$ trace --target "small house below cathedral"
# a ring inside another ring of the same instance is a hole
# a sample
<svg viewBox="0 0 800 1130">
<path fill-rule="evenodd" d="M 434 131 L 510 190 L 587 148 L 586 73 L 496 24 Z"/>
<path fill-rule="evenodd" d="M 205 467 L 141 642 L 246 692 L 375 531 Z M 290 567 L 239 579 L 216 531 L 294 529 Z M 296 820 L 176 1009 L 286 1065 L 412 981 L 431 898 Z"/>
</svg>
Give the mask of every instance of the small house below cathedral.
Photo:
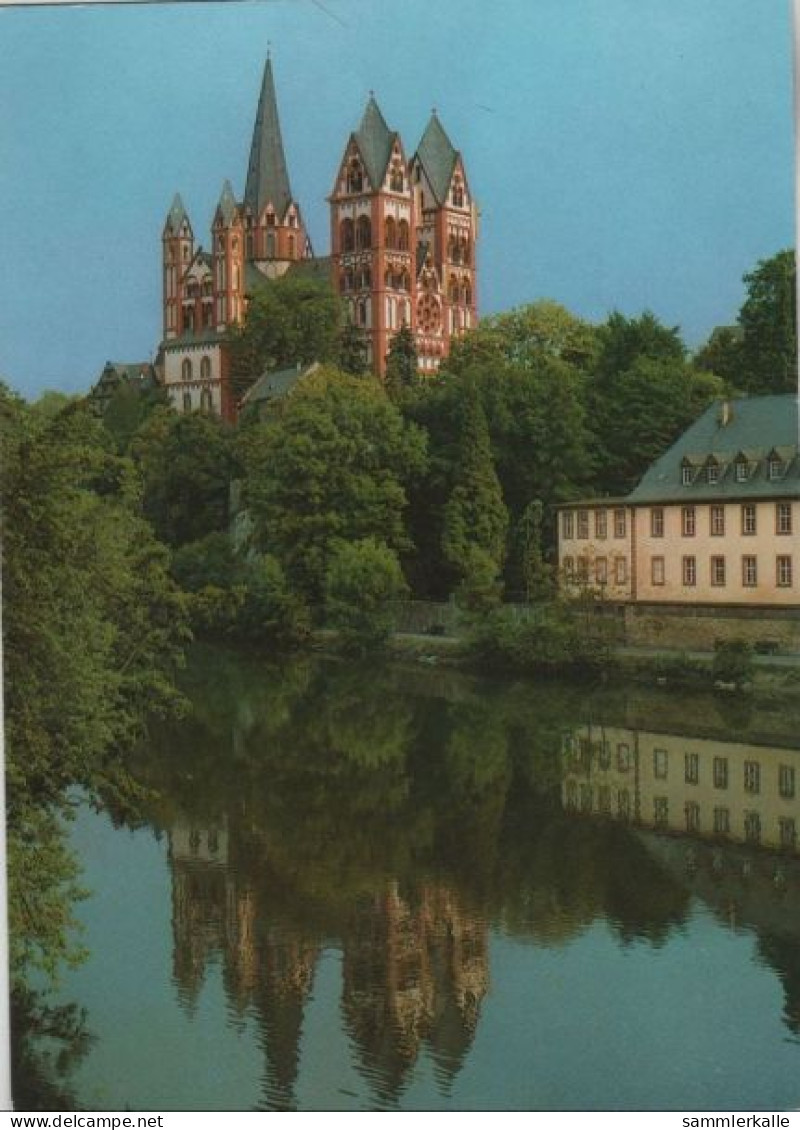
<svg viewBox="0 0 800 1130">
<path fill-rule="evenodd" d="M 434 111 L 414 154 L 409 160 L 399 134 L 389 128 L 372 94 L 360 123 L 348 138 L 330 196 L 332 245 L 330 257 L 315 258 L 299 205 L 292 193 L 280 126 L 271 60 L 268 56 L 263 77 L 243 197 L 239 201 L 230 182 L 225 180 L 212 222 L 208 251 L 196 243 L 193 227 L 179 194 L 174 199 L 163 228 L 163 339 L 160 346 L 161 376 L 173 406 L 179 411 L 210 410 L 233 422 L 239 409 L 231 377 L 227 332 L 244 321 L 249 293 L 290 271 L 309 271 L 327 278 L 343 300 L 348 318 L 364 332 L 368 364 L 382 377 L 392 337 L 405 325 L 414 333 L 421 374 L 435 374 L 453 339 L 475 324 L 477 318 L 476 213 L 463 161 Z"/>
</svg>

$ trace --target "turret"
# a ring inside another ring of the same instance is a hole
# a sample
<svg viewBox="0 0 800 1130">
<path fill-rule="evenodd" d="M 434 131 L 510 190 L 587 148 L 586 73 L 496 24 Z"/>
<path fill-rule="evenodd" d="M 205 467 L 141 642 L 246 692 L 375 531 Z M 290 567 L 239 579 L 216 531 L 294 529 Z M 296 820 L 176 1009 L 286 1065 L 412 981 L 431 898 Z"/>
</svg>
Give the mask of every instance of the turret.
<svg viewBox="0 0 800 1130">
<path fill-rule="evenodd" d="M 166 219 L 162 237 L 163 272 L 163 302 L 164 338 L 169 339 L 180 335 L 183 331 L 181 312 L 181 281 L 194 256 L 194 236 L 190 222 L 180 195 L 176 193 Z"/>
<path fill-rule="evenodd" d="M 216 325 L 218 330 L 223 330 L 229 325 L 238 323 L 244 318 L 244 251 L 241 210 L 235 199 L 230 181 L 225 180 L 213 221 L 213 256 L 214 286 L 216 298 Z"/>
</svg>

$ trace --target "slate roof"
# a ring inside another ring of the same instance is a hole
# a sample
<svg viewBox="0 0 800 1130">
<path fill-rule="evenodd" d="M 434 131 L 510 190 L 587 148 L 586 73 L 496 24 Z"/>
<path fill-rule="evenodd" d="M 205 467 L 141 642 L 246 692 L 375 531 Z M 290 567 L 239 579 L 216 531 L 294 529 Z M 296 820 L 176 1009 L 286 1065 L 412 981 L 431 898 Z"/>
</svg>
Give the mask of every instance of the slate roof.
<svg viewBox="0 0 800 1130">
<path fill-rule="evenodd" d="M 360 151 L 372 189 L 377 189 L 383 183 L 394 143 L 398 135 L 390 130 L 374 98 L 371 94 L 360 124 L 354 135 Z"/>
<path fill-rule="evenodd" d="M 791 394 L 746 398 L 727 402 L 730 415 L 725 423 L 723 402 L 713 403 L 649 469 L 627 499 L 628 503 L 683 502 L 733 498 L 800 497 L 800 446 L 797 396 Z M 768 463 L 773 453 L 784 462 L 783 474 L 776 479 L 769 478 Z M 710 484 L 705 470 L 707 463 L 712 461 L 718 464 L 718 481 Z M 743 482 L 736 479 L 735 464 L 743 460 L 748 463 L 748 476 Z M 684 464 L 692 468 L 692 483 L 684 485 L 682 479 Z"/>
<path fill-rule="evenodd" d="M 265 66 L 253 135 L 244 198 L 244 202 L 257 216 L 268 202 L 272 203 L 278 216 L 282 218 L 292 200 L 292 196 L 282 139 L 274 83 L 271 60 L 268 56 Z"/>
<path fill-rule="evenodd" d="M 218 208 L 221 214 L 223 222 L 226 226 L 230 226 L 236 216 L 238 209 L 238 205 L 236 201 L 230 181 L 226 179 L 223 186 L 218 204 Z"/>
<path fill-rule="evenodd" d="M 242 408 L 249 405 L 257 405 L 261 403 L 283 398 L 297 383 L 320 367 L 317 361 L 305 366 L 299 366 L 264 373 L 250 388 L 242 399 Z"/>
<path fill-rule="evenodd" d="M 416 155 L 422 164 L 438 204 L 443 204 L 446 200 L 458 156 L 458 152 L 453 146 L 435 111 L 431 117 L 417 149 Z"/>
<path fill-rule="evenodd" d="M 174 234 L 178 234 L 181 225 L 184 220 L 188 222 L 188 217 L 180 194 L 176 193 L 167 216 L 166 225 L 166 230 Z"/>
<path fill-rule="evenodd" d="M 166 352 L 178 347 L 199 346 L 206 344 L 215 344 L 226 340 L 226 332 L 208 328 L 201 331 L 184 333 L 177 337 L 163 340 L 160 347 Z"/>
<path fill-rule="evenodd" d="M 132 363 L 117 362 L 107 361 L 100 376 L 91 390 L 90 395 L 98 399 L 110 398 L 116 389 L 125 384 L 131 384 L 137 386 L 141 389 L 149 389 L 157 384 L 155 369 L 152 363 L 148 361 Z"/>
</svg>

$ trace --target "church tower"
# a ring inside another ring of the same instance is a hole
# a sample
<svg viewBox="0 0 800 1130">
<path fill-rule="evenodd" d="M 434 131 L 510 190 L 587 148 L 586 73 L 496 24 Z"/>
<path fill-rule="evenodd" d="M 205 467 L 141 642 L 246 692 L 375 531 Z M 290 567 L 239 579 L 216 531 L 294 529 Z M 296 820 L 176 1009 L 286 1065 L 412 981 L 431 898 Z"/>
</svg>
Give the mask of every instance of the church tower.
<svg viewBox="0 0 800 1130">
<path fill-rule="evenodd" d="M 163 287 L 163 335 L 165 340 L 179 336 L 182 332 L 182 293 L 181 286 L 184 274 L 194 256 L 194 236 L 190 222 L 180 195 L 176 194 L 166 219 L 162 235 Z"/>
<path fill-rule="evenodd" d="M 477 210 L 472 199 L 461 155 L 454 147 L 434 110 L 411 163 L 411 176 L 417 220 L 418 273 L 416 300 L 417 346 L 421 372 L 433 372 L 449 352 L 452 339 L 476 324 L 477 314 L 475 246 L 477 238 Z"/>
<path fill-rule="evenodd" d="M 405 155 L 399 135 L 389 129 L 374 97 L 370 97 L 359 127 L 348 139 L 331 197 L 331 243 L 334 287 L 344 299 L 350 320 L 363 329 L 367 340 L 367 363 L 382 376 L 385 372 L 388 349 L 393 335 L 404 325 L 413 325 L 413 258 L 414 206 Z"/>
<path fill-rule="evenodd" d="M 282 276 L 292 263 L 312 255 L 299 206 L 292 195 L 281 133 L 271 60 L 269 54 L 265 66 L 253 135 L 242 211 L 245 239 L 245 257 L 266 276 L 272 278 Z"/>
</svg>

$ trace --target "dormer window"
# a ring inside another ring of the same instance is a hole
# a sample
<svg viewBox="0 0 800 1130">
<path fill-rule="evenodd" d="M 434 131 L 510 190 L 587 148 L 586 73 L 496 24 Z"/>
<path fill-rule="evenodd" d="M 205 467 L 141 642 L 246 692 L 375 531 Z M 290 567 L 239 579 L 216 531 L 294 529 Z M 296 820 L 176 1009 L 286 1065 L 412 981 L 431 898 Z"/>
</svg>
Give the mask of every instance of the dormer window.
<svg viewBox="0 0 800 1130">
<path fill-rule="evenodd" d="M 784 465 L 782 460 L 776 456 L 771 456 L 768 461 L 768 478 L 773 481 L 782 478 Z"/>
<path fill-rule="evenodd" d="M 719 465 L 716 463 L 709 463 L 706 468 L 706 474 L 707 482 L 712 485 L 717 484 L 719 480 Z"/>
<path fill-rule="evenodd" d="M 682 485 L 687 486 L 692 484 L 694 477 L 694 472 L 693 467 L 689 464 L 683 464 L 681 470 L 681 477 Z"/>
<path fill-rule="evenodd" d="M 748 463 L 744 460 L 738 460 L 735 464 L 735 478 L 736 482 L 743 482 L 747 481 L 749 472 L 748 467 Z"/>
</svg>

